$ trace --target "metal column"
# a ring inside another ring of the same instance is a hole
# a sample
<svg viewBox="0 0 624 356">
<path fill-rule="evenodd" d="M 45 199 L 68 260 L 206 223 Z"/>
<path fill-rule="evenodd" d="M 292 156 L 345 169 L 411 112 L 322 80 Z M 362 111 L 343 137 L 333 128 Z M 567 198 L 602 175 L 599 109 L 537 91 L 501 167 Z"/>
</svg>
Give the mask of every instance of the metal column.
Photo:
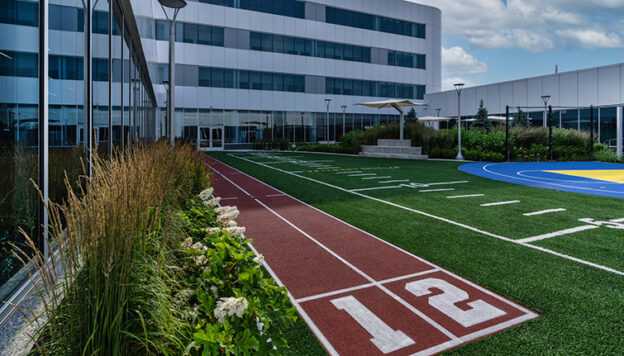
<svg viewBox="0 0 624 356">
<path fill-rule="evenodd" d="M 48 201 L 49 183 L 48 185 L 49 147 L 49 129 L 48 96 L 48 40 L 49 34 L 48 30 L 49 8 L 48 0 L 40 0 L 39 13 L 39 55 L 38 59 L 39 83 L 39 90 L 38 94 L 39 104 L 39 120 L 38 125 L 39 157 L 38 183 L 41 193 L 43 201 L 39 201 L 38 208 L 38 224 L 39 248 L 43 247 L 46 258 L 49 254 L 45 240 L 47 239 L 48 217 L 46 207 Z"/>
</svg>

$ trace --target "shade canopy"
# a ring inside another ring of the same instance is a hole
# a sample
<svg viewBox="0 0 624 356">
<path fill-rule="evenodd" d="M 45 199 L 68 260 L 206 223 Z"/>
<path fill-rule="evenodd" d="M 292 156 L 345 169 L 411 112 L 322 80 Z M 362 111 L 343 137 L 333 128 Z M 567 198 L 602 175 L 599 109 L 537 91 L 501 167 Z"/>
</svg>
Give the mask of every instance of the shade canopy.
<svg viewBox="0 0 624 356">
<path fill-rule="evenodd" d="M 401 107 L 425 106 L 425 104 L 415 103 L 410 100 L 404 99 L 393 99 L 391 100 L 380 101 L 374 102 L 359 103 L 355 105 L 368 106 L 366 107 L 380 108 L 378 109 L 392 107 L 396 109 L 402 113 Z"/>
<path fill-rule="evenodd" d="M 455 120 L 455 118 L 445 117 L 424 116 L 423 116 L 418 118 L 418 121 L 427 122 L 443 122 L 448 121 Z"/>
<path fill-rule="evenodd" d="M 158 0 L 160 4 L 166 7 L 176 9 L 180 9 L 186 6 L 187 4 L 185 0 Z"/>
</svg>

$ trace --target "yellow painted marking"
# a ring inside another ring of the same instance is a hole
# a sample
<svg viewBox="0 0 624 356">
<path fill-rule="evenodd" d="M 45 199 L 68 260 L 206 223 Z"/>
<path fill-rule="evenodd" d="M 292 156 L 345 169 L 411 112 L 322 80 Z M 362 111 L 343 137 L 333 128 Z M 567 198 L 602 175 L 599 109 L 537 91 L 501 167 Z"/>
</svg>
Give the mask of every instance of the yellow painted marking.
<svg viewBox="0 0 624 356">
<path fill-rule="evenodd" d="M 546 172 L 554 173 L 571 176 L 581 177 L 611 182 L 618 183 L 624 183 L 624 170 L 551 170 Z"/>
</svg>

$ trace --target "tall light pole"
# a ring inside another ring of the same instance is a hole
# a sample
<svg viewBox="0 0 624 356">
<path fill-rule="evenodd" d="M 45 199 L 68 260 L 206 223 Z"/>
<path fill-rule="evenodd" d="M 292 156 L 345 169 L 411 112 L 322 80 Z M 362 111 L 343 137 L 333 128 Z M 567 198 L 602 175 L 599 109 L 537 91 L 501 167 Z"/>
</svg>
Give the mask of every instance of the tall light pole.
<svg viewBox="0 0 624 356">
<path fill-rule="evenodd" d="M 342 126 L 343 130 L 343 134 L 344 136 L 346 132 L 346 128 L 345 123 L 346 123 L 345 119 L 347 106 L 346 105 L 342 105 L 341 107 L 343 111 L 343 124 Z"/>
<path fill-rule="evenodd" d="M 169 66 L 168 70 L 169 78 L 168 103 L 169 137 L 170 146 L 175 146 L 175 100 L 175 30 L 176 20 L 179 10 L 187 5 L 186 0 L 158 0 L 167 19 L 170 23 L 169 44 Z M 173 15 L 170 19 L 165 9 L 165 7 L 173 9 Z"/>
<path fill-rule="evenodd" d="M 461 103 L 460 98 L 461 100 L 461 91 L 465 84 L 463 83 L 455 83 L 454 86 L 457 92 L 458 96 L 458 117 L 457 121 L 458 133 L 458 153 L 456 157 L 457 160 L 464 160 L 464 158 L 462 154 L 461 141 Z"/>
<path fill-rule="evenodd" d="M 326 137 L 326 141 L 329 142 L 329 110 L 330 102 L 333 100 L 329 98 L 326 98 L 325 101 L 327 109 L 326 114 L 326 132 L 327 136 Z"/>
<path fill-rule="evenodd" d="M 543 127 L 546 127 L 547 125 L 547 118 L 548 102 L 550 98 L 550 95 L 543 95 L 541 97 L 544 103 L 543 123 Z"/>
</svg>

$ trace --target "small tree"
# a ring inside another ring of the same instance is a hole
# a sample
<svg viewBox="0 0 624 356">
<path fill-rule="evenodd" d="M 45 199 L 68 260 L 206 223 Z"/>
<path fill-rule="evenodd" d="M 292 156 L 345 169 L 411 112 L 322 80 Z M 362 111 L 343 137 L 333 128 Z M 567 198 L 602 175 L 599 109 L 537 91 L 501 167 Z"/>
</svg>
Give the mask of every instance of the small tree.
<svg viewBox="0 0 624 356">
<path fill-rule="evenodd" d="M 416 122 L 417 120 L 417 114 L 414 108 L 412 107 L 405 116 L 406 122 Z"/>
<path fill-rule="evenodd" d="M 480 101 L 480 106 L 477 113 L 475 122 L 473 123 L 473 127 L 479 129 L 487 130 L 488 131 L 490 130 L 492 126 L 492 122 L 491 121 L 488 117 L 488 112 L 486 108 L 484 107 L 483 100 Z"/>
<path fill-rule="evenodd" d="M 513 122 L 513 126 L 523 127 L 527 127 L 529 126 L 529 122 L 526 114 L 522 109 L 518 108 L 518 112 Z"/>
</svg>

